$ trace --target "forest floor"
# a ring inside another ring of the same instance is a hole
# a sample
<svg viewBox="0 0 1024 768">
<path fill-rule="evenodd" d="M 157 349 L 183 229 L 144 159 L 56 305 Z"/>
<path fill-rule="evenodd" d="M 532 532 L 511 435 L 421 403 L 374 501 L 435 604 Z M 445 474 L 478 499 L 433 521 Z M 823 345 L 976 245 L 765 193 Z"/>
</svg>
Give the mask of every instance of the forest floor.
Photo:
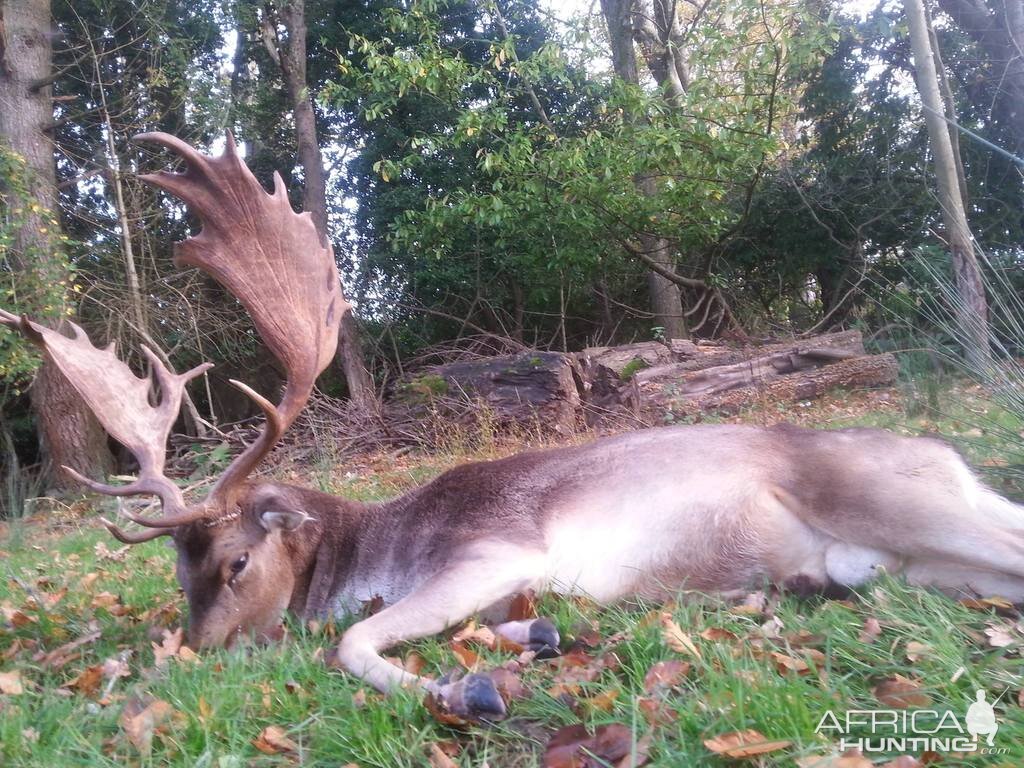
<svg viewBox="0 0 1024 768">
<path fill-rule="evenodd" d="M 838 757 L 839 731 L 849 712 L 934 710 L 917 727 L 958 736 L 947 709 L 961 726 L 978 689 L 997 702 L 994 753 L 938 751 L 922 756 L 930 765 L 1021 767 L 1024 762 L 1024 620 L 1001 601 L 958 602 L 887 579 L 844 601 L 755 595 L 739 606 L 712 601 L 600 608 L 583 600 L 541 599 L 537 611 L 557 622 L 568 653 L 560 659 L 516 665 L 515 654 L 441 636 L 392 649 L 396 661 L 435 677 L 458 666 L 509 667 L 508 686 L 526 695 L 512 702 L 507 721 L 460 730 L 439 722 L 412 691 L 384 698 L 357 680 L 322 663 L 344 626 L 292 623 L 284 643 L 253 651 L 194 654 L 180 645 L 184 605 L 173 574 L 173 552 L 161 541 L 121 548 L 98 524 L 95 500 L 71 503 L 0 527 L 0 764 L 7 766 L 349 766 L 392 768 L 399 766 L 583 766 L 546 747 L 558 729 L 580 723 L 599 734 L 586 765 L 717 766 L 733 765 L 853 768 L 890 764 L 899 751 L 870 758 Z M 1013 458 L 997 437 L 1024 429 L 968 385 L 922 395 L 895 390 L 842 395 L 806 404 L 764 408 L 728 420 L 761 423 L 784 421 L 828 427 L 872 424 L 915 434 L 937 432 L 957 441 L 975 466 L 997 471 Z M 366 456 L 337 467 L 326 458 L 312 467 L 279 467 L 275 473 L 361 500 L 388 497 L 467 459 L 505 455 L 523 446 L 495 442 L 469 450 L 453 449 L 434 455 Z M 583 731 L 559 731 L 563 741 L 585 740 Z M 1021 487 L 1004 489 L 1019 500 Z M 892 735 L 882 725 L 875 738 Z"/>
</svg>

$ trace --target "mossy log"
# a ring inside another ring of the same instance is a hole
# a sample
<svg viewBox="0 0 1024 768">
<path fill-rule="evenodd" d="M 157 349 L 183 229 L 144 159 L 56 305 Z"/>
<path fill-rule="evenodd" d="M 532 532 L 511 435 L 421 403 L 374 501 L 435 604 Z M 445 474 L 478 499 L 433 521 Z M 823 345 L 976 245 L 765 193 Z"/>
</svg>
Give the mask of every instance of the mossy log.
<svg viewBox="0 0 1024 768">
<path fill-rule="evenodd" d="M 484 358 L 432 366 L 402 380 L 395 388 L 395 399 L 414 406 L 427 404 L 456 412 L 472 409 L 489 411 L 489 416 L 500 425 L 518 425 L 528 429 L 552 430 L 559 433 L 569 433 L 574 429 L 581 411 L 580 391 L 583 387 L 578 365 L 573 355 L 530 350 L 519 354 Z"/>
</svg>

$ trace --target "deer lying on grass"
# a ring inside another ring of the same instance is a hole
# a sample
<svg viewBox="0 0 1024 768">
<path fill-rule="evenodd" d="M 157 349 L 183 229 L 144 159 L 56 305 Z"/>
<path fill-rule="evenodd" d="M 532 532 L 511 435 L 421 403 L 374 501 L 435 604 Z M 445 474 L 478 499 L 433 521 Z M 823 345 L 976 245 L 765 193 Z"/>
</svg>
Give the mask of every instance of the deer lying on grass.
<svg viewBox="0 0 1024 768">
<path fill-rule="evenodd" d="M 430 690 L 459 714 L 501 716 L 504 707 L 489 678 L 477 675 L 452 683 L 429 682 L 391 665 L 378 654 L 391 645 L 436 633 L 527 589 L 584 593 L 603 603 L 634 594 L 657 600 L 683 589 L 725 593 L 756 588 L 766 581 L 801 592 L 862 585 L 883 568 L 915 584 L 1024 601 L 1024 509 L 981 485 L 953 449 L 934 439 L 900 437 L 878 430 L 817 431 L 792 427 L 692 426 L 644 430 L 568 447 L 461 466 L 390 502 L 362 504 L 304 488 L 246 479 L 304 408 L 317 376 L 333 358 L 342 314 L 347 308 L 330 246 L 318 235 L 309 216 L 292 212 L 279 176 L 272 196 L 264 191 L 239 157 L 229 136 L 225 155 L 211 159 L 166 133 L 138 136 L 176 151 L 185 161 L 184 174 L 163 172 L 142 178 L 184 200 L 201 221 L 201 233 L 176 246 L 177 263 L 202 269 L 238 298 L 288 375 L 283 397 L 277 406 L 242 383 L 232 382 L 261 408 L 268 420 L 261 436 L 228 466 L 204 500 L 188 506 L 179 488 L 163 474 L 165 444 L 186 383 L 207 369 L 205 364 L 178 376 L 144 348 L 159 387 L 159 402 L 149 404 L 153 381 L 137 378 L 109 347 L 101 351 L 76 327 L 73 339 L 5 311 L 0 319 L 43 346 L 111 434 L 137 456 L 139 478 L 124 486 L 104 485 L 67 470 L 95 492 L 117 496 L 154 493 L 162 503 L 162 517 L 126 516 L 151 530 L 131 535 L 107 523 L 114 537 L 132 544 L 170 534 L 177 551 L 177 572 L 190 609 L 189 642 L 198 647 L 229 645 L 239 636 L 271 636 L 286 610 L 305 618 L 347 614 L 378 595 L 387 607 L 347 630 L 336 651 L 337 663 L 382 691 L 413 683 Z M 536 621 L 520 640 L 557 645 L 550 622 Z"/>
</svg>

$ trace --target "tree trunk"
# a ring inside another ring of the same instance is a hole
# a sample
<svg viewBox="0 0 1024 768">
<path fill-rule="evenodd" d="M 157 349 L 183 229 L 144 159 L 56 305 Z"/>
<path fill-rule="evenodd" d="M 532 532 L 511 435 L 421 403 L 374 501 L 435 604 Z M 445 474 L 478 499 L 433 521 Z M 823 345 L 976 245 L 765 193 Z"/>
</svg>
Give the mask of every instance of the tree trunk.
<svg viewBox="0 0 1024 768">
<path fill-rule="evenodd" d="M 328 237 L 328 223 L 326 193 L 326 177 L 318 141 L 315 114 L 306 79 L 306 41 L 305 0 L 285 0 L 278 15 L 271 4 L 265 5 L 262 32 L 270 55 L 279 65 L 287 94 L 293 111 L 299 160 L 304 173 L 303 206 L 311 214 L 317 229 L 324 237 Z M 337 358 L 345 375 L 351 400 L 361 408 L 375 408 L 376 400 L 373 384 L 364 363 L 358 325 L 351 310 L 343 316 L 340 326 Z M 284 30 L 285 38 L 278 37 L 277 21 Z"/>
<path fill-rule="evenodd" d="M 608 29 L 614 70 L 617 76 L 625 82 L 639 86 L 639 74 L 633 38 L 633 0 L 601 0 L 601 5 Z M 679 286 L 652 269 L 648 274 L 648 286 L 651 306 L 655 324 L 662 328 L 666 339 L 687 338 L 688 334 L 682 310 L 681 292 Z M 643 234 L 640 238 L 640 247 L 643 253 L 670 272 L 675 272 L 675 259 L 671 245 L 665 238 L 650 234 Z M 650 177 L 641 177 L 635 180 L 637 187 L 646 197 L 655 194 L 655 180 Z"/>
<path fill-rule="evenodd" d="M 943 118 L 944 110 L 925 11 L 921 0 L 904 0 L 914 58 L 916 78 L 935 162 L 939 201 L 946 229 L 958 296 L 956 303 L 956 320 L 968 361 L 975 366 L 988 364 L 990 360 L 987 323 L 988 313 L 983 281 L 973 247 L 973 241 L 966 216 L 949 132 Z"/>
<path fill-rule="evenodd" d="M 969 198 L 965 172 L 963 164 L 960 143 L 960 132 L 957 128 L 957 116 L 955 99 L 949 82 L 938 39 L 935 33 L 932 15 L 926 4 L 924 8 L 929 35 L 929 43 L 932 49 L 934 62 L 938 77 L 938 84 L 943 103 L 946 128 L 949 134 L 963 207 L 965 211 L 970 210 Z"/>
<path fill-rule="evenodd" d="M 54 146 L 48 131 L 53 121 L 51 86 L 33 87 L 49 78 L 52 65 L 50 0 L 4 0 L 0 5 L 0 136 L 26 161 L 32 195 L 44 211 L 55 212 L 57 207 Z M 113 467 L 113 460 L 102 428 L 73 388 L 53 364 L 44 360 L 33 385 L 31 399 L 44 455 L 53 468 L 67 465 L 90 477 L 101 478 Z M 9 264 L 17 271 L 34 270 L 43 281 L 64 280 L 67 276 L 60 260 L 59 233 L 54 231 L 49 217 L 42 214 L 28 216 L 15 236 Z M 62 473 L 55 473 L 53 481 L 60 486 L 67 482 Z"/>
</svg>

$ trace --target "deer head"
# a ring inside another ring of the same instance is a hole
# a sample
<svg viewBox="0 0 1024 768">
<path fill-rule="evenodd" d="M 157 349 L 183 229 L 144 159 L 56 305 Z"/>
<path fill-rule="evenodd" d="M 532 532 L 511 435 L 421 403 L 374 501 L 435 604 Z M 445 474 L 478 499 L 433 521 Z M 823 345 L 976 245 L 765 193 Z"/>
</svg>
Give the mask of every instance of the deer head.
<svg viewBox="0 0 1024 768">
<path fill-rule="evenodd" d="M 131 535 L 104 519 L 109 531 L 123 543 L 138 543 L 171 534 L 178 552 L 178 575 L 190 606 L 190 642 L 197 646 L 228 644 L 241 633 L 267 634 L 276 628 L 294 583 L 287 535 L 308 520 L 300 498 L 280 487 L 246 482 L 249 475 L 289 428 L 307 402 L 317 377 L 334 357 L 342 314 L 348 310 L 330 244 L 318 234 L 309 213 L 297 214 L 291 209 L 282 180 L 276 173 L 274 194 L 266 193 L 240 157 L 230 133 L 223 156 L 206 157 L 180 139 L 161 132 L 137 135 L 136 140 L 157 143 L 179 154 L 186 167 L 182 173 L 161 172 L 141 178 L 183 200 L 202 223 L 200 232 L 175 246 L 175 265 L 199 268 L 219 282 L 247 309 L 259 334 L 286 372 L 286 386 L 277 405 L 239 381 L 230 382 L 258 405 L 267 419 L 261 435 L 227 467 L 203 500 L 189 505 L 177 485 L 163 473 L 167 438 L 178 413 L 185 384 L 211 367 L 207 362 L 183 374 L 174 374 L 151 349 L 141 348 L 152 369 L 151 377 L 139 378 L 117 357 L 113 344 L 102 350 L 94 346 L 80 327 L 70 323 L 71 337 L 0 309 L 0 323 L 19 330 L 43 349 L 46 357 L 61 370 L 105 428 L 136 457 L 140 469 L 136 480 L 116 487 L 88 479 L 67 466 L 62 469 L 94 491 L 112 496 L 157 495 L 162 510 L 159 517 L 126 516 L 149 531 Z M 151 404 L 156 387 L 160 398 Z"/>
</svg>

